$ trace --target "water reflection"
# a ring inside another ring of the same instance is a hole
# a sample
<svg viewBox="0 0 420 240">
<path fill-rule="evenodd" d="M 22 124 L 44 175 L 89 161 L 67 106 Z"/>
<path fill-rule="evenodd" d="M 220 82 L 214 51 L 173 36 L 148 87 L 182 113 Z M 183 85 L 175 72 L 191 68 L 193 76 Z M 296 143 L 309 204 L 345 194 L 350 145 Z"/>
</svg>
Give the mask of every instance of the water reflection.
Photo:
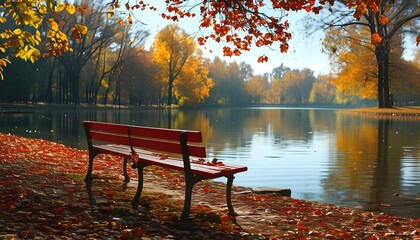
<svg viewBox="0 0 420 240">
<path fill-rule="evenodd" d="M 419 170 L 413 175 L 403 175 L 403 164 L 411 163 L 418 166 L 420 162 L 418 156 L 408 156 L 404 150 L 409 146 L 416 149 L 416 155 L 419 151 L 419 122 L 383 119 L 378 120 L 372 119 L 364 119 L 356 116 L 340 115 L 337 119 L 337 153 L 334 154 L 337 161 L 329 171 L 328 178 L 323 181 L 324 188 L 327 196 L 337 202 L 343 201 L 355 206 L 358 202 L 361 209 L 387 211 L 392 212 L 403 204 L 412 205 L 398 211 L 407 216 L 420 217 L 420 203 L 416 199 L 419 195 Z"/>
<path fill-rule="evenodd" d="M 18 115 L 0 115 L 0 132 L 8 132 L 20 135 L 46 139 L 62 143 L 69 146 L 86 149 L 86 142 L 81 122 L 85 120 L 92 120 L 162 127 L 202 130 L 209 157 L 217 157 L 221 160 L 248 166 L 249 171 L 238 175 L 235 182 L 240 185 L 253 187 L 262 186 L 291 188 L 293 197 L 359 207 L 366 210 L 376 210 L 392 212 L 403 216 L 416 217 L 420 216 L 420 121 L 402 120 L 367 119 L 330 110 L 310 109 L 227 108 L 198 110 L 162 109 L 144 109 L 140 110 L 118 109 L 105 109 L 89 110 L 82 108 L 63 109 L 45 107 L 35 109 L 34 113 Z"/>
</svg>

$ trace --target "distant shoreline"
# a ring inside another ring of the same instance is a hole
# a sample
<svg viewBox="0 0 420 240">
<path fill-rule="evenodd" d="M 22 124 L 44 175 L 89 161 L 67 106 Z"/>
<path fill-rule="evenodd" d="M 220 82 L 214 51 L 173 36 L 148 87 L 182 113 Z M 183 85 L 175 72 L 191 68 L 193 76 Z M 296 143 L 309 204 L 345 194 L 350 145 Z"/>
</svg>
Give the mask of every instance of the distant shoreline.
<svg viewBox="0 0 420 240">
<path fill-rule="evenodd" d="M 420 118 L 420 106 L 409 106 L 407 107 L 403 107 L 381 108 L 374 107 L 368 108 L 358 108 L 342 110 L 341 112 L 368 116 L 379 117 L 391 118 L 395 117 L 399 118 L 400 117 L 409 117 Z"/>
<path fill-rule="evenodd" d="M 152 109 L 186 109 L 231 108 L 285 108 L 308 109 L 333 109 L 345 113 L 347 113 L 373 116 L 396 117 L 404 116 L 409 117 L 420 117 L 420 106 L 414 106 L 398 107 L 386 108 L 370 107 L 360 108 L 353 106 L 331 105 L 287 105 L 271 104 L 249 105 L 216 105 L 212 106 L 208 105 L 198 106 L 181 106 L 173 105 L 172 107 L 160 106 L 130 106 L 102 105 L 101 104 L 95 105 L 90 105 L 82 104 L 78 105 L 66 104 L 30 104 L 8 103 L 4 104 L 0 103 L 0 114 L 13 114 L 32 113 L 36 111 L 38 107 L 47 108 L 73 109 L 77 110 L 98 109 L 133 109 L 137 110 Z"/>
</svg>

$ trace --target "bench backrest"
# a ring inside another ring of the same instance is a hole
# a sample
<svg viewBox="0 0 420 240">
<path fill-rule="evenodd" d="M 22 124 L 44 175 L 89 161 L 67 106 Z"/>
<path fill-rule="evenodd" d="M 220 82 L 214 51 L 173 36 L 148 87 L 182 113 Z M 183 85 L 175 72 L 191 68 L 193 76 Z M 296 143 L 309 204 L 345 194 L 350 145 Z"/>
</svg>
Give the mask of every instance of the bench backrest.
<svg viewBox="0 0 420 240">
<path fill-rule="evenodd" d="M 157 128 L 120 124 L 90 121 L 83 121 L 90 149 L 92 145 L 92 141 L 100 141 L 106 143 L 121 144 L 148 150 L 183 155 L 183 157 L 190 156 L 203 158 L 206 157 L 206 151 L 204 146 L 199 145 L 202 141 L 202 135 L 200 131 L 184 130 Z"/>
</svg>

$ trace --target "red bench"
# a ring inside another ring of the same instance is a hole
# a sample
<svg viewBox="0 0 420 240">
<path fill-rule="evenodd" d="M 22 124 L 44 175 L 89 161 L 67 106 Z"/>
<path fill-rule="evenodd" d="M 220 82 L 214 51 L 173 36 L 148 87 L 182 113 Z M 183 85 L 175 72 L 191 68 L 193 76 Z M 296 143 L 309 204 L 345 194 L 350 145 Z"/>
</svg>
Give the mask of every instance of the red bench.
<svg viewBox="0 0 420 240">
<path fill-rule="evenodd" d="M 201 180 L 223 177 L 227 177 L 226 192 L 226 198 L 228 210 L 231 217 L 235 215 L 231 199 L 231 191 L 235 173 L 247 171 L 247 167 L 234 165 L 223 164 L 217 161 L 212 163 L 202 161 L 206 156 L 206 151 L 204 146 L 200 145 L 202 141 L 202 134 L 198 131 L 157 128 L 89 121 L 83 121 L 87 139 L 89 154 L 89 166 L 84 181 L 90 185 L 92 181 L 92 174 L 94 159 L 98 154 L 109 154 L 121 156 L 124 158 L 123 168 L 125 181 L 129 183 L 130 179 L 127 173 L 127 164 L 130 159 L 134 161 L 138 171 L 138 184 L 137 191 L 131 203 L 133 207 L 137 207 L 143 187 L 143 170 L 145 166 L 154 165 L 184 172 L 186 185 L 184 205 L 181 217 L 182 222 L 188 220 L 190 211 L 192 190 L 194 185 Z M 190 158 L 195 156 L 197 159 Z"/>
</svg>

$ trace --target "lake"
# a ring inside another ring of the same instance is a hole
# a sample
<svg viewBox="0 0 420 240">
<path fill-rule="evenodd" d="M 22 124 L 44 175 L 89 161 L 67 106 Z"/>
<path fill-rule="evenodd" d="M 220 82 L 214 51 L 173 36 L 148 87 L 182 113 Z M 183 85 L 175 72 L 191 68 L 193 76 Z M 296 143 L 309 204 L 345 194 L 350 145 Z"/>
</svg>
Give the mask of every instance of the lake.
<svg viewBox="0 0 420 240">
<path fill-rule="evenodd" d="M 380 211 L 401 216 L 416 218 L 420 217 L 420 118 L 378 119 L 345 113 L 338 109 L 256 108 L 169 109 L 100 109 L 93 110 L 81 107 L 32 107 L 30 113 L 16 114 L 0 114 L 0 132 L 35 138 L 41 138 L 82 149 L 87 148 L 84 132 L 81 122 L 85 120 L 91 120 L 159 127 L 202 130 L 209 158 L 217 157 L 221 161 L 248 166 L 248 172 L 237 174 L 234 184 L 249 187 L 291 188 L 293 198 L 319 201 L 371 211 Z"/>
</svg>

